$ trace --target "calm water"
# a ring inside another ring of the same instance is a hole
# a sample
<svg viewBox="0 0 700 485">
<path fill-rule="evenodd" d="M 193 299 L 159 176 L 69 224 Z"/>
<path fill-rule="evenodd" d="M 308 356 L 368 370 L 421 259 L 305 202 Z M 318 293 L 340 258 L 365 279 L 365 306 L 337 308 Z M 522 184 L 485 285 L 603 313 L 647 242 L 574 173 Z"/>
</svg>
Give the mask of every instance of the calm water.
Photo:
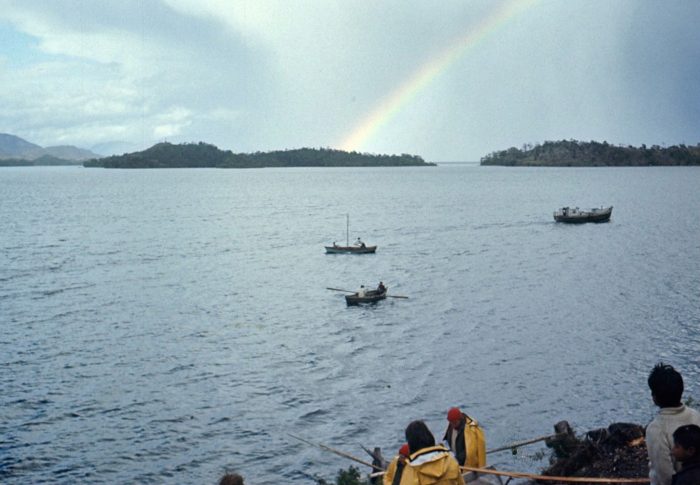
<svg viewBox="0 0 700 485">
<path fill-rule="evenodd" d="M 662 358 L 683 372 L 689 394 L 700 399 L 698 347 L 700 343 L 700 167 L 524 169 L 445 165 L 434 168 L 109 171 L 77 168 L 3 168 L 0 177 L 0 483 L 214 483 L 227 468 L 242 472 L 251 484 L 313 483 L 315 474 L 329 479 L 352 462 L 291 439 L 290 433 L 366 458 L 360 446 L 381 446 L 390 457 L 402 443 L 405 424 L 421 417 L 440 438 L 449 406 L 460 405 L 484 424 L 489 448 L 549 433 L 557 420 L 568 419 L 580 432 L 616 421 L 648 422 L 654 411 L 645 385 L 649 367 Z M 552 211 L 562 205 L 595 206 L 615 205 L 610 224 L 572 226 L 553 223 Z M 376 285 L 381 278 L 395 294 L 411 299 L 389 299 L 373 307 L 346 308 L 342 294 L 324 289 Z M 375 256 L 324 255 L 323 244 L 345 241 L 345 213 L 351 215 L 351 235 L 380 246 Z M 546 464 L 533 455 L 542 448 L 534 445 L 517 456 L 490 455 L 490 463 L 509 469 L 536 471 Z"/>
</svg>

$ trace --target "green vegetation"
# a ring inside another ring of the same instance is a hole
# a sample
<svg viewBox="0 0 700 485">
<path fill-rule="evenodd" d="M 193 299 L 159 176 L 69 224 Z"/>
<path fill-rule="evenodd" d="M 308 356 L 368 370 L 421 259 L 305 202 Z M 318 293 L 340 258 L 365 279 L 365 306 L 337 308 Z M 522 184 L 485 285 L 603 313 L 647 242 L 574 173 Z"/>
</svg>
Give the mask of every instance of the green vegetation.
<svg viewBox="0 0 700 485">
<path fill-rule="evenodd" d="M 33 160 L 13 158 L 9 159 L 0 159 L 0 167 L 5 167 L 18 166 L 22 167 L 37 166 L 54 166 L 77 165 L 81 165 L 82 162 L 67 160 L 49 155 L 44 155 Z"/>
<path fill-rule="evenodd" d="M 296 167 L 330 167 L 389 166 L 420 166 L 435 165 L 426 162 L 419 156 L 405 154 L 399 155 L 375 155 L 321 148 L 317 149 L 307 148 L 281 151 L 259 152 L 248 154 L 236 154 L 227 150 L 221 150 L 213 145 L 201 142 L 182 144 L 160 143 L 144 151 L 90 160 L 84 163 L 84 167 L 125 168 L 199 168 L 206 167 L 229 168 Z"/>
<path fill-rule="evenodd" d="M 513 147 L 506 150 L 493 152 L 481 159 L 481 165 L 522 166 L 660 166 L 683 165 L 700 165 L 700 144 L 693 146 L 687 146 L 683 144 L 666 148 L 655 145 L 651 147 L 644 145 L 640 147 L 610 145 L 606 142 L 601 143 L 593 141 L 585 142 L 574 140 L 553 142 L 549 141 L 535 145 L 526 144 L 520 149 Z"/>
<path fill-rule="evenodd" d="M 350 466 L 347 470 L 339 469 L 336 479 L 336 485 L 367 485 L 368 481 L 362 479 L 359 470 L 355 466 Z M 322 478 L 316 478 L 317 485 L 330 485 L 327 481 Z"/>
</svg>

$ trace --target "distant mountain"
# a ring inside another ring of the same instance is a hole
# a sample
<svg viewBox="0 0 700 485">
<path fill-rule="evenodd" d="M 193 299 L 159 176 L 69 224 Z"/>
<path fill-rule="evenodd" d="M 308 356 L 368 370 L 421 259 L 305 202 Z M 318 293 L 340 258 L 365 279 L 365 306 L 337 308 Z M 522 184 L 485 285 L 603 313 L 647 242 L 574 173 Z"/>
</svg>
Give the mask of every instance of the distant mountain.
<svg viewBox="0 0 700 485">
<path fill-rule="evenodd" d="M 8 134 L 0 133 L 0 158 L 35 158 L 42 155 L 43 149 L 41 146 L 31 143 L 19 137 Z"/>
<path fill-rule="evenodd" d="M 67 160 L 72 160 L 81 161 L 96 158 L 100 156 L 98 154 L 86 149 L 84 149 L 69 145 L 63 145 L 59 146 L 53 146 L 44 148 L 44 154 Z"/>
<path fill-rule="evenodd" d="M 395 166 L 427 166 L 435 164 L 425 162 L 420 156 L 404 154 L 400 155 L 377 155 L 328 149 L 319 149 L 305 148 L 292 150 L 235 154 L 228 150 L 221 150 L 213 145 L 201 142 L 180 144 L 160 143 L 144 151 L 88 161 L 84 163 L 84 167 L 125 168 L 193 168 L 197 167 L 240 168 L 287 167 L 350 167 Z"/>
<path fill-rule="evenodd" d="M 0 133 L 0 159 L 28 160 L 33 161 L 42 159 L 40 162 L 33 165 L 44 165 L 44 162 L 50 161 L 52 165 L 61 164 L 61 160 L 67 162 L 66 164 L 72 164 L 72 162 L 97 158 L 99 155 L 91 151 L 68 145 L 48 147 L 44 148 L 38 145 L 34 144 L 14 135 Z"/>
<path fill-rule="evenodd" d="M 493 152 L 480 160 L 481 165 L 524 166 L 662 166 L 687 165 L 700 165 L 700 144 L 695 146 L 682 144 L 668 147 L 662 147 L 655 145 L 648 147 L 644 144 L 640 147 L 611 145 L 606 142 L 601 143 L 593 141 L 587 142 L 573 140 L 547 141 L 540 145 L 525 145 L 520 149 L 513 147 L 506 150 Z"/>
</svg>

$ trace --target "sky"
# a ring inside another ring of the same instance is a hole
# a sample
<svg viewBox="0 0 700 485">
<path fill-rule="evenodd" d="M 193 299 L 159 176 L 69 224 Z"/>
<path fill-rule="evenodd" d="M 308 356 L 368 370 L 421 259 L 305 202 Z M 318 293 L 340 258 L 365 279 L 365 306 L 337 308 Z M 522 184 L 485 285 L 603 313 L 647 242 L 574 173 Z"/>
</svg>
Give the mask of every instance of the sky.
<svg viewBox="0 0 700 485">
<path fill-rule="evenodd" d="M 9 133 L 43 146 L 70 144 L 104 153 L 140 150 L 159 142 L 207 142 L 236 153 L 317 147 L 382 154 L 416 154 L 431 162 L 477 161 L 489 152 L 552 140 L 571 139 L 635 145 L 700 144 L 700 2 L 693 0 L 192 0 L 0 0 L 0 133 Z"/>
</svg>

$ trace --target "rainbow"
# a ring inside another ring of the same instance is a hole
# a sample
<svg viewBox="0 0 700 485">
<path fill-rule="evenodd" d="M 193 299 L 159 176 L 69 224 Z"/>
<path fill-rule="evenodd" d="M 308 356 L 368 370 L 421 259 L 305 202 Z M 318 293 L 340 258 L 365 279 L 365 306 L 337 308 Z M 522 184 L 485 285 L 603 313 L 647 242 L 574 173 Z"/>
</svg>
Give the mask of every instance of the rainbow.
<svg viewBox="0 0 700 485">
<path fill-rule="evenodd" d="M 355 151 L 359 150 L 408 103 L 415 98 L 417 94 L 430 84 L 468 51 L 489 35 L 501 27 L 508 21 L 535 4 L 539 0 L 510 0 L 503 3 L 489 15 L 484 18 L 475 28 L 471 28 L 467 34 L 460 37 L 438 56 L 420 67 L 411 77 L 383 99 L 380 103 L 340 144 L 341 149 L 347 151 Z"/>
</svg>

